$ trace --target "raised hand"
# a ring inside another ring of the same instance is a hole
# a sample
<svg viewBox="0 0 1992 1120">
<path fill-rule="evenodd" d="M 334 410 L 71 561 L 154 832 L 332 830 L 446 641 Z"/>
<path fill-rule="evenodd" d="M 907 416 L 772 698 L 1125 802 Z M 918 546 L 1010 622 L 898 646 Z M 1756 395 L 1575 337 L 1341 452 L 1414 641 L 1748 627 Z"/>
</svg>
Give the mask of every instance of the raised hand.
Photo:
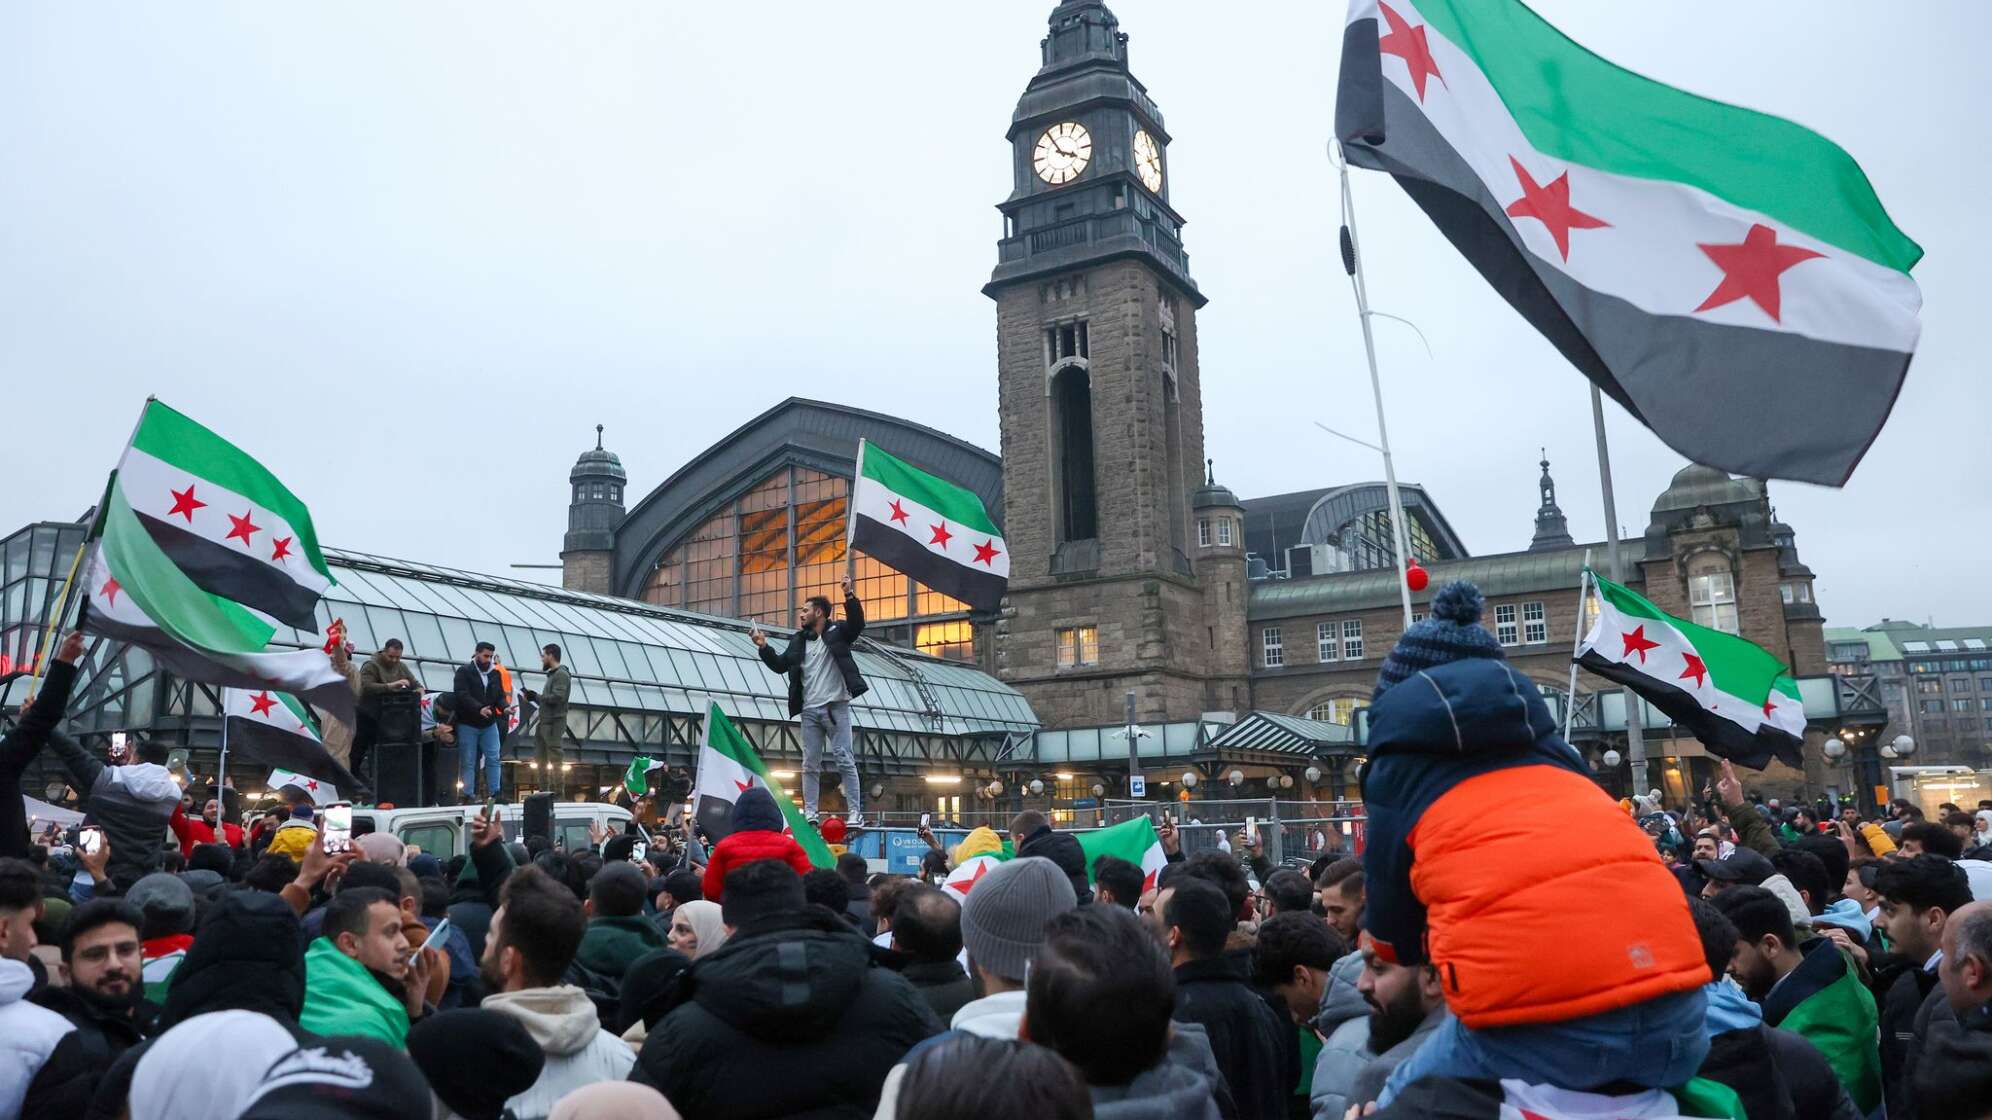
<svg viewBox="0 0 1992 1120">
<path fill-rule="evenodd" d="M 1736 775 L 1731 761 L 1724 759 L 1722 763 L 1722 777 L 1716 782 L 1715 789 L 1725 805 L 1737 805 L 1744 803 L 1744 793 L 1742 784 Z"/>
</svg>

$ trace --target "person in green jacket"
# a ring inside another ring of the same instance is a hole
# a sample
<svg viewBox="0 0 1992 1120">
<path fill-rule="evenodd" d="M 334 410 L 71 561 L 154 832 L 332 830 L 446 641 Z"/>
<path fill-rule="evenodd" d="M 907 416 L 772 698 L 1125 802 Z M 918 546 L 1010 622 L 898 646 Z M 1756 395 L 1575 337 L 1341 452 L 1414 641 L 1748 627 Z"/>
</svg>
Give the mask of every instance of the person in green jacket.
<svg viewBox="0 0 1992 1120">
<path fill-rule="evenodd" d="M 425 1013 L 423 997 L 437 950 L 424 950 L 413 965 L 409 962 L 414 951 L 403 931 L 403 917 L 397 900 L 388 890 L 372 887 L 352 887 L 335 894 L 326 907 L 321 935 L 307 949 L 305 997 L 299 1024 L 305 1031 L 320 1035 L 361 1035 L 403 1048 L 412 1021 Z"/>
<path fill-rule="evenodd" d="M 1875 1000 L 1831 939 L 1817 938 L 1800 945 L 1796 938 L 1789 908 L 1774 893 L 1756 886 L 1733 886 L 1711 899 L 1737 929 L 1739 937 L 1729 971 L 1750 998 L 1761 1006 L 1764 1025 L 1801 1034 L 1820 1051 L 1863 1115 L 1872 1115 L 1883 1098 L 1878 1038 L 1879 1019 Z"/>
<path fill-rule="evenodd" d="M 571 672 L 561 663 L 562 651 L 558 644 L 547 644 L 542 651 L 542 664 L 547 680 L 539 691 L 525 690 L 526 701 L 539 705 L 533 733 L 538 765 L 545 786 L 555 789 L 564 789 L 563 768 L 563 738 L 566 728 L 571 686 Z"/>
<path fill-rule="evenodd" d="M 641 912 L 648 881 L 635 864 L 618 860 L 606 863 L 589 883 L 589 896 L 583 908 L 589 920 L 575 959 L 586 969 L 619 981 L 635 960 L 657 949 L 668 947 L 664 933 Z"/>
</svg>

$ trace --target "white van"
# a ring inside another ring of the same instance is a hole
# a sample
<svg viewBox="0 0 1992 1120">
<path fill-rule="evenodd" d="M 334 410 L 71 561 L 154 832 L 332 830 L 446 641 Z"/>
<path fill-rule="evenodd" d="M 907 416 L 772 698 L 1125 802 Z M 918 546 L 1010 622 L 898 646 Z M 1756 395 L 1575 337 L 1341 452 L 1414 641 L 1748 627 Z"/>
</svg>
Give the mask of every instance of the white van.
<svg viewBox="0 0 1992 1120">
<path fill-rule="evenodd" d="M 355 807 L 353 811 L 355 835 L 373 832 L 387 833 L 445 861 L 468 850 L 468 821 L 484 812 L 481 804 L 400 808 Z M 633 815 L 626 809 L 610 804 L 582 802 L 555 802 L 552 807 L 552 837 L 562 851 L 581 851 L 591 846 L 589 827 L 593 823 L 608 835 L 621 834 Z M 520 803 L 501 803 L 495 807 L 508 842 L 522 836 L 523 809 Z"/>
</svg>

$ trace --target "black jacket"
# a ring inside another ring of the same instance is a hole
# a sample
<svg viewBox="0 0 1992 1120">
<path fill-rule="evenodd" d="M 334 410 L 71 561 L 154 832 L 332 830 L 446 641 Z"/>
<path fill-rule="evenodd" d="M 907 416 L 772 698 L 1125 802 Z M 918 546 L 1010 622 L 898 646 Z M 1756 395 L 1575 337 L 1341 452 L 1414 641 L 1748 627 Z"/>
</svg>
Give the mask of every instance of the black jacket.
<svg viewBox="0 0 1992 1120">
<path fill-rule="evenodd" d="M 1088 904 L 1092 899 L 1085 853 L 1074 835 L 1057 832 L 1047 825 L 1039 828 L 1016 846 L 1016 857 L 1039 857 L 1048 859 L 1059 867 L 1068 877 L 1080 905 Z"/>
<path fill-rule="evenodd" d="M 120 1056 L 152 1033 L 160 1011 L 156 1005 L 141 1000 L 133 1016 L 114 1015 L 68 988 L 42 988 L 30 997 L 34 1003 L 64 1016 L 77 1028 L 63 1037 L 29 1085 L 20 1114 L 24 1117 L 83 1117 L 101 1078 Z"/>
<path fill-rule="evenodd" d="M 866 624 L 861 604 L 855 596 L 848 596 L 844 604 L 845 617 L 825 626 L 822 638 L 844 679 L 847 692 L 854 700 L 869 688 L 858 669 L 851 647 L 862 634 Z M 789 715 L 799 715 L 803 709 L 803 668 L 806 656 L 806 642 L 818 640 L 814 630 L 802 629 L 793 634 L 783 654 L 776 654 L 771 646 L 762 646 L 759 651 L 760 658 L 771 671 L 787 674 L 789 687 Z"/>
<path fill-rule="evenodd" d="M 780 916 L 742 926 L 717 952 L 696 961 L 680 980 L 670 1009 L 649 1033 L 629 1078 L 656 1087 L 687 1117 L 723 1116 L 736 1120 L 784 1117 L 868 1120 L 875 1112 L 884 1078 L 914 1044 L 939 1031 L 941 1026 L 913 985 L 878 962 L 869 943 L 829 910 L 813 908 L 801 914 Z"/>
<path fill-rule="evenodd" d="M 1297 1052 L 1289 1058 L 1289 1043 L 1297 1041 L 1291 1023 L 1280 1020 L 1266 1000 L 1249 985 L 1245 971 L 1234 958 L 1187 962 L 1176 967 L 1175 1021 L 1201 1024 L 1206 1031 L 1219 1070 L 1227 1084 L 1241 1120 L 1282 1120 L 1298 1078 Z"/>
<path fill-rule="evenodd" d="M 1697 1074 L 1727 1086 L 1737 1093 L 1750 1120 L 1860 1120 L 1860 1113 L 1826 1059 L 1809 1040 L 1793 1032 L 1760 1025 L 1713 1035 L 1708 1055 Z"/>
<path fill-rule="evenodd" d="M 900 974 L 915 987 L 941 1024 L 947 1024 L 964 1004 L 976 998 L 974 984 L 957 960 L 950 958 L 943 961 L 910 961 L 900 970 Z"/>
<path fill-rule="evenodd" d="M 37 754 L 53 729 L 62 720 L 76 673 L 76 665 L 67 662 L 51 661 L 34 703 L 21 715 L 15 728 L 0 739 L 0 857 L 27 858 L 31 847 L 20 788 L 21 774 Z"/>
<path fill-rule="evenodd" d="M 1943 999 L 1936 971 L 1924 971 L 1920 962 L 1904 962 L 1891 976 L 1877 977 L 1882 1075 L 1889 1116 L 1894 1120 L 1903 1120 L 1914 1115 L 1909 1083 L 1921 1041 L 1918 1031 L 1918 1013 L 1927 998 Z"/>
<path fill-rule="evenodd" d="M 1984 1005 L 1961 1014 L 1951 1012 L 1947 1003 L 1932 1016 L 1931 1030 L 1911 1081 L 1917 1115 L 1928 1118 L 1980 1115 L 1987 1100 L 1992 1098 L 1992 1005 Z"/>
<path fill-rule="evenodd" d="M 476 728 L 491 726 L 500 716 L 480 716 L 480 708 L 503 709 L 509 702 L 503 687 L 501 674 L 495 665 L 483 679 L 473 663 L 465 663 L 457 668 L 453 682 L 454 708 L 457 723 Z"/>
</svg>

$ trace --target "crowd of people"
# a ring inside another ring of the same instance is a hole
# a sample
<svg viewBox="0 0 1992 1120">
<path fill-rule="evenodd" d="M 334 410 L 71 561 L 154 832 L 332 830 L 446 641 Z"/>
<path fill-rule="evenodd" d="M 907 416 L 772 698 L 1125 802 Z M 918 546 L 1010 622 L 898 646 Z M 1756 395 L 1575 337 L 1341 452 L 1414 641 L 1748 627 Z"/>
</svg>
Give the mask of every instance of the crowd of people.
<svg viewBox="0 0 1992 1120">
<path fill-rule="evenodd" d="M 81 642 L 68 641 L 0 750 L 0 812 L 18 812 L 21 770 L 46 750 L 70 773 L 98 839 L 29 834 L 22 818 L 0 820 L 0 1120 L 24 1117 L 744 1118 L 1119 1118 L 1569 1117 L 1992 1117 L 1992 803 L 1931 818 L 1901 801 L 1871 819 L 1852 806 L 1760 802 L 1728 768 L 1694 805 L 1613 802 L 1561 738 L 1541 698 L 1478 623 L 1478 594 L 1449 587 L 1385 660 L 1371 713 L 1364 852 L 1275 868 L 1249 846 L 1186 852 L 1168 817 L 1157 824 L 1167 862 L 1155 873 L 1108 855 L 1090 863 L 1077 839 L 1035 810 L 926 854 L 919 876 L 878 875 L 854 852 L 818 868 L 802 855 L 764 789 L 741 794 L 730 835 L 711 850 L 659 836 L 614 835 L 572 852 L 473 812 L 463 854 L 445 860 L 376 833 L 328 854 L 309 799 L 243 829 L 217 798 L 192 811 L 150 744 L 118 766 L 92 758 L 59 729 Z M 949 880 L 954 865 L 1000 853 L 971 883 Z"/>
</svg>

